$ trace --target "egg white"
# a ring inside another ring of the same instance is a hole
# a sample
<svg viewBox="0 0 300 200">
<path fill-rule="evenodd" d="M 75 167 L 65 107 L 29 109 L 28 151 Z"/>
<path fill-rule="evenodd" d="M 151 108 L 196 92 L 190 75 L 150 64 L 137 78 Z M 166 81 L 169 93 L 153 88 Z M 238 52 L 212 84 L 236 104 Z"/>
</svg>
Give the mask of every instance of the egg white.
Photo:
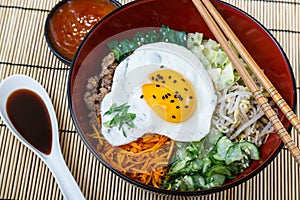
<svg viewBox="0 0 300 200">
<path fill-rule="evenodd" d="M 111 119 L 114 115 L 103 115 L 113 103 L 120 105 L 127 102 L 130 107 L 128 112 L 137 114 L 133 122 L 135 126 L 133 129 L 125 125 L 123 126 L 127 136 L 124 136 L 122 130 L 117 126 L 109 128 L 102 124 L 102 133 L 107 141 L 112 145 L 117 146 L 129 143 L 136 140 L 141 137 L 146 133 L 158 133 L 169 137 L 174 140 L 187 142 L 200 140 L 208 134 L 210 129 L 212 115 L 216 106 L 217 100 L 213 84 L 207 72 L 202 64 L 194 54 L 184 47 L 175 44 L 165 43 L 156 43 L 144 45 L 134 51 L 134 53 L 120 63 L 115 72 L 111 92 L 106 95 L 101 104 L 101 118 L 103 123 Z M 160 66 L 165 66 L 169 69 L 176 71 L 188 79 L 193 86 L 197 97 L 197 106 L 192 116 L 185 121 L 180 123 L 174 123 L 168 122 L 160 118 L 148 105 L 144 99 L 140 98 L 142 94 L 142 86 L 147 83 L 151 83 L 149 75 L 154 72 L 161 69 Z"/>
</svg>

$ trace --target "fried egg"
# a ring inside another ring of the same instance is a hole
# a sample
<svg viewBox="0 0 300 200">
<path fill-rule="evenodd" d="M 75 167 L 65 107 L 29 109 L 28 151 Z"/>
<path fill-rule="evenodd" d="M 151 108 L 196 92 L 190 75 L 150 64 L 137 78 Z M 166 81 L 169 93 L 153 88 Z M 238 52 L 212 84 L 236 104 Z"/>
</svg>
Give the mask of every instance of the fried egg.
<svg viewBox="0 0 300 200">
<path fill-rule="evenodd" d="M 114 74 L 111 92 L 106 95 L 101 104 L 101 113 L 102 133 L 107 141 L 112 145 L 117 146 L 129 143 L 136 140 L 147 133 L 156 133 L 164 135 L 176 141 L 190 142 L 200 140 L 208 134 L 211 126 L 211 120 L 217 101 L 213 83 L 203 65 L 194 54 L 184 47 L 179 45 L 162 42 L 144 45 L 135 50 L 132 54 L 119 64 Z M 121 130 L 119 126 L 108 127 L 103 124 L 112 119 L 113 115 L 104 115 L 110 108 L 114 104 L 120 105 L 126 103 L 130 106 L 128 112 L 137 115 L 133 121 L 134 127 L 131 127 L 124 124 Z"/>
</svg>

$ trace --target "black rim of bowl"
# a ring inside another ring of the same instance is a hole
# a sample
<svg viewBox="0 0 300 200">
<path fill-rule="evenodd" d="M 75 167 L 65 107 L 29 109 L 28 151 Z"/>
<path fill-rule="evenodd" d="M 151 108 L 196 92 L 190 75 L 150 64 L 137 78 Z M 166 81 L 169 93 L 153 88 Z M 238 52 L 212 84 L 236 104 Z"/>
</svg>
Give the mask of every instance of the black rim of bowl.
<svg viewBox="0 0 300 200">
<path fill-rule="evenodd" d="M 74 68 L 74 58 L 70 66 L 68 81 L 68 86 L 67 90 L 68 94 L 68 101 L 69 107 L 71 114 L 72 119 L 79 134 L 81 138 L 85 144 L 95 157 L 106 167 L 114 173 L 123 179 L 134 185 L 152 192 L 159 194 L 181 196 L 179 195 L 191 196 L 195 196 L 211 194 L 223 191 L 229 189 L 238 185 L 252 178 L 260 172 L 273 161 L 278 154 L 284 146 L 283 142 L 270 158 L 254 172 L 245 177 L 241 178 L 236 182 L 221 186 L 204 190 L 194 191 L 187 191 L 167 190 L 156 188 L 142 184 L 138 182 L 131 179 L 110 166 L 105 162 L 101 158 L 90 145 L 84 135 L 81 131 L 74 115 L 73 110 L 71 96 L 71 81 L 72 73 Z M 250 15 L 242 10 L 228 3 L 222 1 L 218 1 L 228 7 L 241 13 L 250 19 L 255 23 L 263 30 L 267 33 L 267 35 L 271 38 L 285 60 L 288 66 L 289 72 L 291 76 L 292 80 L 292 85 L 294 98 L 293 99 L 294 104 L 291 109 L 295 112 L 296 108 L 297 97 L 295 79 L 293 73 L 292 68 L 288 59 L 285 53 L 279 43 L 271 33 L 271 32 L 267 29 L 258 21 Z M 85 42 L 88 35 L 90 35 L 97 26 L 101 21 L 97 23 L 87 35 L 80 45 L 74 57 L 75 58 L 78 55 L 81 48 Z M 104 19 L 113 14 L 124 7 L 126 7 L 136 3 L 133 1 L 113 11 L 104 18 Z M 287 131 L 290 132 L 292 128 L 292 125 L 290 125 Z M 141 0 L 136 0 L 137 1 Z"/>
<path fill-rule="evenodd" d="M 44 33 L 45 39 L 48 45 L 48 46 L 57 58 L 58 58 L 64 63 L 68 65 L 71 65 L 72 62 L 73 61 L 65 57 L 56 50 L 52 43 L 50 39 L 49 32 L 49 24 L 52 17 L 56 10 L 64 4 L 72 0 L 62 0 L 54 6 L 48 14 L 45 22 L 44 29 Z M 117 6 L 117 8 L 116 9 L 122 6 L 122 4 L 116 0 L 107 0 Z M 75 54 L 73 58 L 74 58 L 76 54 Z M 84 41 L 83 39 L 82 43 Z M 78 49 L 80 46 L 79 44 L 79 46 Z"/>
</svg>

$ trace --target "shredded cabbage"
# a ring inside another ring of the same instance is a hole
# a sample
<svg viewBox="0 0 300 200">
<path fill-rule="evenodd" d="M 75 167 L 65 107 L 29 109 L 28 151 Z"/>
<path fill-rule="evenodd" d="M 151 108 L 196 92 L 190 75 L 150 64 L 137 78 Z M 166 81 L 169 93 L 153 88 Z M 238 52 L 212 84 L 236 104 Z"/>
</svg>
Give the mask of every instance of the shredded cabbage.
<svg viewBox="0 0 300 200">
<path fill-rule="evenodd" d="M 205 40 L 202 33 L 189 33 L 187 36 L 187 47 L 195 54 L 205 67 L 214 83 L 217 91 L 221 91 L 226 87 L 230 85 L 240 78 L 236 71 L 235 71 L 233 66 L 230 60 L 224 51 L 220 46 L 220 44 L 215 41 L 211 39 Z"/>
</svg>

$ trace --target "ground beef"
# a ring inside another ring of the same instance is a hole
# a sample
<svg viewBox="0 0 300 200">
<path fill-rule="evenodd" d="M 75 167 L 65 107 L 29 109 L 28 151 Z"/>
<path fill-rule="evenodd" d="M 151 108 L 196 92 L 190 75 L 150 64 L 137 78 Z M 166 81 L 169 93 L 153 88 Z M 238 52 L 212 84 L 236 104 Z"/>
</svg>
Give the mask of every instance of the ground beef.
<svg viewBox="0 0 300 200">
<path fill-rule="evenodd" d="M 94 76 L 89 78 L 87 81 L 86 89 L 86 93 L 84 95 L 84 99 L 86 104 L 88 108 L 91 112 L 89 116 L 92 119 L 100 116 L 100 112 L 101 104 L 102 100 L 106 94 L 110 92 L 112 84 L 114 72 L 117 66 L 117 63 L 115 62 L 114 55 L 113 53 L 109 53 L 106 57 L 104 57 L 101 64 L 102 70 L 99 75 Z"/>
</svg>

